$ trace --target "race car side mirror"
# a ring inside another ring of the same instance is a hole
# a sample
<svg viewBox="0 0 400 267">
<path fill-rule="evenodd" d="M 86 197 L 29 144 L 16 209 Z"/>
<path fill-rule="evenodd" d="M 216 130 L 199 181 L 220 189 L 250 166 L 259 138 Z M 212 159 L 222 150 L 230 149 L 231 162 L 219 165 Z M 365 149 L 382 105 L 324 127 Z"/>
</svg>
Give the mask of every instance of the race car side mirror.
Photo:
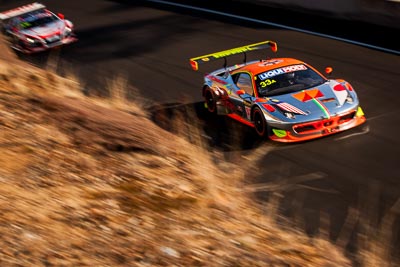
<svg viewBox="0 0 400 267">
<path fill-rule="evenodd" d="M 64 20 L 65 16 L 63 15 L 65 14 L 59 13 L 57 14 L 60 19 Z"/>
<path fill-rule="evenodd" d="M 245 94 L 245 91 L 243 90 L 238 90 L 237 93 L 237 95 L 241 96 L 241 95 Z"/>
<path fill-rule="evenodd" d="M 278 49 L 277 43 L 275 42 L 270 41 L 269 45 L 270 45 L 272 51 L 276 53 Z"/>
<path fill-rule="evenodd" d="M 333 72 L 333 68 L 331 67 L 326 67 L 325 69 L 325 73 L 329 75 L 330 74 Z"/>
</svg>

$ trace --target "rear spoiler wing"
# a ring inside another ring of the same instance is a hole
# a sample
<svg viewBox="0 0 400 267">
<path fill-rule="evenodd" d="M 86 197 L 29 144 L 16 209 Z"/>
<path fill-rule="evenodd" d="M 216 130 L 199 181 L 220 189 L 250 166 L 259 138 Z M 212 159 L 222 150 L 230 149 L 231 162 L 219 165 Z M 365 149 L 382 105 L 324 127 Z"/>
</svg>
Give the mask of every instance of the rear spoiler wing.
<svg viewBox="0 0 400 267">
<path fill-rule="evenodd" d="M 225 68 L 226 66 L 226 57 L 247 52 L 252 51 L 270 48 L 273 52 L 277 52 L 278 46 L 277 48 L 277 43 L 273 41 L 265 41 L 261 42 L 244 46 L 230 49 L 210 54 L 198 57 L 192 58 L 190 59 L 190 63 L 193 70 L 197 71 L 199 68 L 199 63 L 204 63 L 223 58 L 225 59 Z"/>
<path fill-rule="evenodd" d="M 25 14 L 29 12 L 30 12 L 46 8 L 45 5 L 44 5 L 40 3 L 36 2 L 34 3 L 25 5 L 9 10 L 5 11 L 0 13 L 0 21 L 8 20 L 8 19 Z"/>
</svg>

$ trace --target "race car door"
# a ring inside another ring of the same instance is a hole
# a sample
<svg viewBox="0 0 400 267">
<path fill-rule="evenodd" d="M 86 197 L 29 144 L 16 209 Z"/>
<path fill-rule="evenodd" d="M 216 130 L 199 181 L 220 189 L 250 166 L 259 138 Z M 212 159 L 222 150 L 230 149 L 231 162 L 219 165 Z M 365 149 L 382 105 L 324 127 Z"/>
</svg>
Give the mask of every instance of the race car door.
<svg viewBox="0 0 400 267">
<path fill-rule="evenodd" d="M 236 94 L 233 98 L 231 98 L 233 104 L 235 108 L 235 113 L 244 119 L 250 121 L 250 109 L 252 101 L 254 101 L 254 92 L 253 88 L 252 81 L 250 74 L 246 72 L 241 72 L 232 75 L 233 80 L 239 90 L 243 90 L 245 93 L 240 95 Z"/>
</svg>

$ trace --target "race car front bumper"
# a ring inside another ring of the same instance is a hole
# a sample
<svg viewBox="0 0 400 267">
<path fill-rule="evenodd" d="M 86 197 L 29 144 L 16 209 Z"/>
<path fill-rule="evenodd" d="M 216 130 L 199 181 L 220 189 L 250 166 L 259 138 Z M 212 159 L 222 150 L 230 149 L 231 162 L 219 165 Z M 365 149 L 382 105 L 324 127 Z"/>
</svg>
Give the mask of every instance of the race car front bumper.
<svg viewBox="0 0 400 267">
<path fill-rule="evenodd" d="M 362 110 L 360 106 L 356 110 L 328 119 L 298 124 L 288 125 L 284 128 L 280 125 L 271 126 L 271 135 L 268 137 L 272 140 L 282 142 L 294 142 L 305 141 L 329 135 L 347 130 L 355 127 L 364 123 L 366 119 Z"/>
<path fill-rule="evenodd" d="M 33 45 L 25 42 L 23 46 L 21 45 L 16 45 L 12 46 L 12 48 L 26 54 L 31 54 L 46 51 L 55 48 L 59 47 L 76 42 L 78 40 L 75 36 L 71 35 L 69 35 L 60 40 L 56 42 L 48 43 L 44 42 L 40 42 L 36 43 Z"/>
</svg>

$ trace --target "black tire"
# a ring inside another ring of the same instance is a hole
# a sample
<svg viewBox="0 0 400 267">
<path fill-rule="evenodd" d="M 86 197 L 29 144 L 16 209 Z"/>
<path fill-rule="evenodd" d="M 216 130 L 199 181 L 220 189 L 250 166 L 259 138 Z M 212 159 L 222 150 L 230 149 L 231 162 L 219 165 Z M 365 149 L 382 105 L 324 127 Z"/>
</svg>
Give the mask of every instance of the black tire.
<svg viewBox="0 0 400 267">
<path fill-rule="evenodd" d="M 209 112 L 212 113 L 216 113 L 216 99 L 215 95 L 212 90 L 208 87 L 206 87 L 204 93 L 205 103 Z"/>
<path fill-rule="evenodd" d="M 259 107 L 255 107 L 253 111 L 253 115 L 252 116 L 254 124 L 255 130 L 258 136 L 263 137 L 264 137 L 267 135 L 268 131 L 268 126 L 266 122 L 263 114 L 260 108 Z"/>
<path fill-rule="evenodd" d="M 10 41 L 11 45 L 17 48 L 22 48 L 22 42 L 18 37 L 14 36 L 10 36 Z"/>
</svg>

